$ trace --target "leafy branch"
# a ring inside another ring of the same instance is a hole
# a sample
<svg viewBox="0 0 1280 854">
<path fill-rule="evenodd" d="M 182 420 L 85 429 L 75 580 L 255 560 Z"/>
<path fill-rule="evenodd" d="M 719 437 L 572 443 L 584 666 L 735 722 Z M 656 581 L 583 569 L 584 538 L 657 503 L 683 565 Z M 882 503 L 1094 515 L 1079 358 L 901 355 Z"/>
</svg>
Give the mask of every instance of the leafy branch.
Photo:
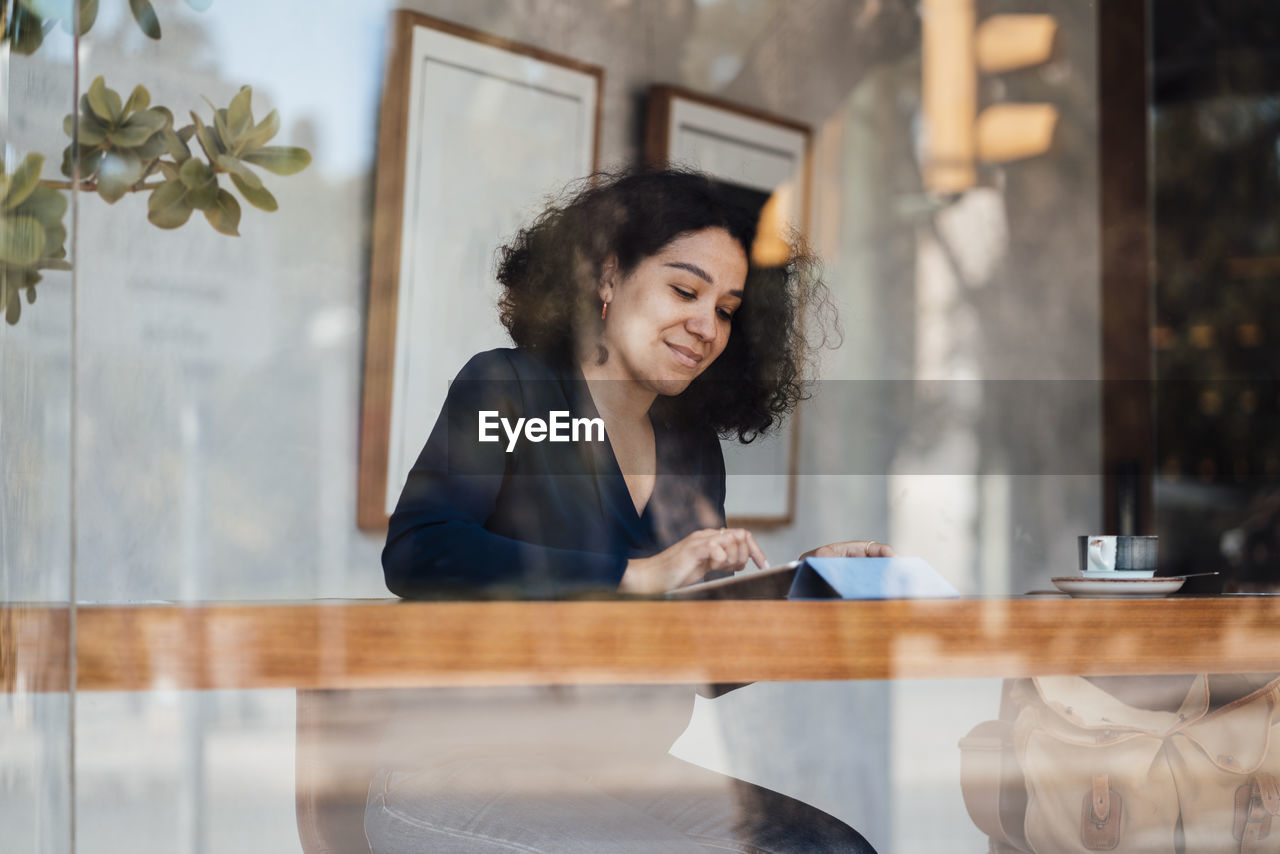
<svg viewBox="0 0 1280 854">
<path fill-rule="evenodd" d="M 174 229 L 184 225 L 197 209 L 218 232 L 238 237 L 242 210 L 237 199 L 224 184 L 225 178 L 248 204 L 271 213 L 279 206 L 256 169 L 282 176 L 295 174 L 308 166 L 312 155 L 303 148 L 268 144 L 280 130 L 280 119 L 275 109 L 256 123 L 251 108 L 252 89 L 245 85 L 223 109 L 204 99 L 212 111 L 207 120 L 190 110 L 191 123 L 177 127 L 171 109 L 152 105 L 149 91 L 142 85 L 135 86 L 126 101 L 99 76 L 81 97 L 77 113 L 64 117 L 63 130 L 72 141 L 63 152 L 61 171 L 68 181 L 41 179 L 45 156 L 31 152 L 10 174 L 0 159 L 0 308 L 11 325 L 21 317 L 22 295 L 33 304 L 42 269 L 68 270 L 64 216 L 69 203 L 63 191 L 93 192 L 112 205 L 129 193 L 149 192 L 147 219 L 159 228 Z M 30 54 L 39 48 L 50 29 L 60 20 L 69 33 L 75 21 L 77 34 L 85 34 L 96 21 L 99 0 L 0 0 L 0 41 L 18 54 Z M 160 39 L 160 25 L 150 0 L 127 0 L 134 19 L 148 38 Z M 185 0 L 191 8 L 202 12 L 212 0 Z"/>
<path fill-rule="evenodd" d="M 39 178 L 46 158 L 33 152 L 10 174 L 4 170 L 4 163 L 0 159 L 0 305 L 9 324 L 16 324 L 21 314 L 21 292 L 25 291 L 28 304 L 36 301 L 36 284 L 43 278 L 38 271 L 44 269 L 70 270 L 70 265 L 66 260 L 65 242 L 67 235 L 62 219 L 68 207 L 67 197 L 56 189 L 43 185 Z"/>
<path fill-rule="evenodd" d="M 255 123 L 251 107 L 252 88 L 244 86 L 226 108 L 213 107 L 212 120 L 207 123 L 191 110 L 192 123 L 175 130 L 172 112 L 163 107 L 150 107 L 150 95 L 140 84 L 125 101 L 98 76 L 81 99 L 79 117 L 66 116 L 63 129 L 75 140 L 64 152 L 62 173 L 73 178 L 73 168 L 79 164 L 80 181 L 58 186 L 93 192 L 112 205 L 129 192 L 150 191 L 147 219 L 160 228 L 173 229 L 185 224 L 194 210 L 201 210 L 214 229 L 236 237 L 242 212 L 237 199 L 218 182 L 225 175 L 248 203 L 267 212 L 278 210 L 278 202 L 251 165 L 278 175 L 292 175 L 309 165 L 311 155 L 303 148 L 267 145 L 279 131 L 279 116 L 273 109 L 261 122 Z M 194 139 L 198 147 L 195 155 L 190 143 Z"/>
<path fill-rule="evenodd" d="M 29 55 L 37 50 L 52 27 L 61 22 L 64 31 L 71 33 L 74 25 L 76 35 L 85 35 L 96 22 L 100 0 L 4 0 L 0 10 L 0 33 L 16 54 Z M 161 29 L 158 17 L 150 0 L 128 0 L 131 15 L 144 34 L 155 41 L 161 38 Z M 186 0 L 187 5 L 196 11 L 205 11 L 213 0 Z"/>
</svg>

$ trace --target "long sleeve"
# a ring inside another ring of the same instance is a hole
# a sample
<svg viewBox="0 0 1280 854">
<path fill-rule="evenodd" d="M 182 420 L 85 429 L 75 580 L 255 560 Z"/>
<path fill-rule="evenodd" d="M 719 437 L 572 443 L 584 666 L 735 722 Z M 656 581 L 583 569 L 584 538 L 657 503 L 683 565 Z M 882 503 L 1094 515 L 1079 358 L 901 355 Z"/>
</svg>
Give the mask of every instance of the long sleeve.
<svg viewBox="0 0 1280 854">
<path fill-rule="evenodd" d="M 599 532 L 585 531 L 578 540 L 597 549 L 564 548 L 541 544 L 556 536 L 556 518 L 548 519 L 545 504 L 557 505 L 558 491 L 592 489 L 591 477 L 547 478 L 519 469 L 521 449 L 508 454 L 506 438 L 498 428 L 499 441 L 479 442 L 479 413 L 490 411 L 514 424 L 517 418 L 542 415 L 539 383 L 531 390 L 521 382 L 508 351 L 492 351 L 474 356 L 451 385 L 445 404 L 425 447 L 411 471 L 391 520 L 382 559 L 386 583 L 391 592 L 406 598 L 484 590 L 514 596 L 554 597 L 588 589 L 614 589 L 626 567 L 627 549 Z M 563 503 L 562 515 L 580 518 L 579 504 Z M 599 520 L 567 518 L 560 521 L 589 528 Z M 505 529 L 517 537 L 494 532 Z"/>
</svg>

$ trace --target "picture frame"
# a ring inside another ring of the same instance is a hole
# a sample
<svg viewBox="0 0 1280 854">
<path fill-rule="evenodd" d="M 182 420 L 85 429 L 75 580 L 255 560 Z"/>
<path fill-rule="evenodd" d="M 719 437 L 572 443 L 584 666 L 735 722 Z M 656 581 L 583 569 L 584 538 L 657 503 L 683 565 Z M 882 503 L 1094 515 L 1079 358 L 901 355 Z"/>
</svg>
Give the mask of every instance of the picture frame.
<svg viewBox="0 0 1280 854">
<path fill-rule="evenodd" d="M 763 206 L 765 199 L 773 201 L 772 213 L 803 235 L 807 232 L 810 194 L 810 157 L 812 129 L 806 124 L 678 87 L 659 84 L 649 90 L 645 126 L 644 159 L 649 165 L 681 165 L 699 169 Z M 778 432 L 744 446 L 735 440 L 722 441 L 727 473 L 726 513 L 731 524 L 746 526 L 786 525 L 794 521 L 800 414 L 797 409 Z"/>
<path fill-rule="evenodd" d="M 601 67 L 414 12 L 396 11 L 392 19 L 392 39 L 381 103 L 362 400 L 357 502 L 357 527 L 369 531 L 384 530 L 408 474 L 442 407 L 450 381 L 475 352 L 511 344 L 497 317 L 498 286 L 492 272 L 496 250 L 545 205 L 546 196 L 597 170 L 604 72 Z"/>
</svg>

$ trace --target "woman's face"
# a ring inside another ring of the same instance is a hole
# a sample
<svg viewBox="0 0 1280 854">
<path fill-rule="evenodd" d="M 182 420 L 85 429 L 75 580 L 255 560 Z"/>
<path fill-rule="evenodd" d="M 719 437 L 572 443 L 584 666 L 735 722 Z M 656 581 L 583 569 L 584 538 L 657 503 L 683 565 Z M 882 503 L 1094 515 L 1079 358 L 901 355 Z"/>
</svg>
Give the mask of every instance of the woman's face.
<svg viewBox="0 0 1280 854">
<path fill-rule="evenodd" d="M 636 381 L 657 394 L 678 395 L 723 352 L 730 335 L 732 316 L 741 305 L 748 264 L 742 246 L 722 228 L 710 228 L 678 236 L 653 256 L 645 258 L 625 278 L 616 272 L 616 263 L 606 264 L 599 297 L 609 304 L 603 338 L 614 378 Z"/>
</svg>

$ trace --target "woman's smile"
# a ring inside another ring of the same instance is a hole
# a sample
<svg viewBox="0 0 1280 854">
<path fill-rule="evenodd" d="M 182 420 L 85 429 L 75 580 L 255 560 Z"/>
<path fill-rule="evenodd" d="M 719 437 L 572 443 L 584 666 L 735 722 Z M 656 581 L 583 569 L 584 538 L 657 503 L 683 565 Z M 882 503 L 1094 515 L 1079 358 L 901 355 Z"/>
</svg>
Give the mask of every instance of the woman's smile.
<svg viewBox="0 0 1280 854">
<path fill-rule="evenodd" d="M 691 348 L 678 345 L 668 341 L 667 345 L 673 352 L 678 362 L 687 367 L 693 369 L 697 369 L 704 358 L 702 354 Z"/>
</svg>

